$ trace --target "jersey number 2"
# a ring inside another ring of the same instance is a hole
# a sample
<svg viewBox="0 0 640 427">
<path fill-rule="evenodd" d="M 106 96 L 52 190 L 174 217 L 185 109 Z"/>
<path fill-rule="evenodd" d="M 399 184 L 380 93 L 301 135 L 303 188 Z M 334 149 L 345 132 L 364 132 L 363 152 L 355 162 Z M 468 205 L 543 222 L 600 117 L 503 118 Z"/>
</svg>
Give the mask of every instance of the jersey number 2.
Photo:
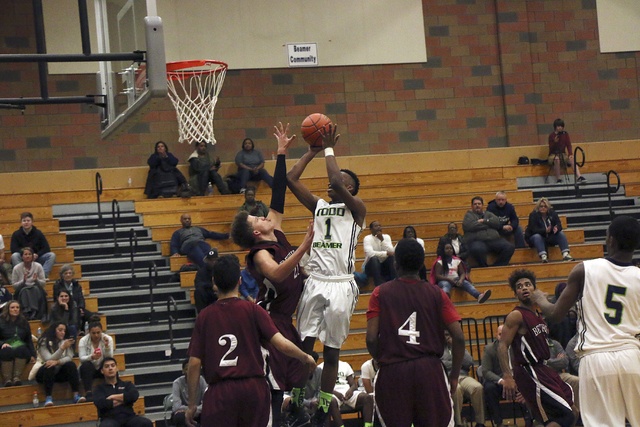
<svg viewBox="0 0 640 427">
<path fill-rule="evenodd" d="M 218 343 L 220 346 L 224 346 L 229 345 L 229 349 L 223 356 L 220 361 L 219 366 L 222 367 L 226 367 L 237 366 L 238 360 L 237 356 L 232 359 L 228 357 L 236 348 L 238 343 L 235 335 L 231 334 L 226 334 L 219 337 Z"/>
<path fill-rule="evenodd" d="M 408 336 L 409 339 L 406 344 L 416 345 L 420 345 L 416 338 L 420 337 L 420 331 L 416 330 L 416 326 L 417 312 L 413 312 L 406 320 L 398 330 L 398 336 Z"/>
<path fill-rule="evenodd" d="M 622 319 L 622 314 L 624 306 L 620 301 L 614 301 L 613 299 L 615 294 L 625 296 L 627 288 L 613 285 L 608 285 L 607 290 L 605 303 L 607 308 L 614 311 L 613 316 L 608 313 L 604 313 L 604 316 L 608 323 L 614 325 L 619 325 Z"/>
</svg>

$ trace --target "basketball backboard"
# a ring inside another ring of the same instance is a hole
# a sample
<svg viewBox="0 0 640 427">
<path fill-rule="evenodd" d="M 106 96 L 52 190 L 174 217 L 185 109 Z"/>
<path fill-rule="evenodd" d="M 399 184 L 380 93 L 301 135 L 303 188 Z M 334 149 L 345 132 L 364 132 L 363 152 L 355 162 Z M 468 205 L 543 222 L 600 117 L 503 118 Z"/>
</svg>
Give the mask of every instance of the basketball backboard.
<svg viewBox="0 0 640 427">
<path fill-rule="evenodd" d="M 166 68 L 163 26 L 161 18 L 157 16 L 156 0 L 94 0 L 98 53 L 106 53 L 146 51 L 145 62 L 131 62 L 121 61 L 101 62 L 97 77 L 98 93 L 105 94 L 105 104 L 101 116 L 102 138 L 113 138 L 135 125 L 141 116 L 167 95 Z"/>
</svg>

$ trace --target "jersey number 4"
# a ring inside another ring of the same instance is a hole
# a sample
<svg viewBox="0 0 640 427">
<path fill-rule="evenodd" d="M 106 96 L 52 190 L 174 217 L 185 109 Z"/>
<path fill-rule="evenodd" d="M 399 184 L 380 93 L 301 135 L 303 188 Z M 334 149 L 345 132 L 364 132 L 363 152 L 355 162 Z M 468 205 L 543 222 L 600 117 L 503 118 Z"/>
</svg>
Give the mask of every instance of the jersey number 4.
<svg viewBox="0 0 640 427">
<path fill-rule="evenodd" d="M 615 325 L 619 325 L 622 319 L 623 305 L 620 301 L 614 300 L 614 295 L 618 294 L 624 296 L 626 293 L 627 288 L 622 286 L 608 285 L 607 290 L 605 302 L 606 307 L 610 310 L 613 310 L 613 316 L 608 313 L 604 313 L 604 316 L 608 323 Z"/>
<path fill-rule="evenodd" d="M 420 331 L 416 330 L 416 326 L 417 312 L 413 312 L 406 320 L 398 329 L 398 336 L 408 336 L 409 338 L 407 344 L 413 345 L 417 345 L 421 344 L 416 340 L 420 336 Z"/>
</svg>

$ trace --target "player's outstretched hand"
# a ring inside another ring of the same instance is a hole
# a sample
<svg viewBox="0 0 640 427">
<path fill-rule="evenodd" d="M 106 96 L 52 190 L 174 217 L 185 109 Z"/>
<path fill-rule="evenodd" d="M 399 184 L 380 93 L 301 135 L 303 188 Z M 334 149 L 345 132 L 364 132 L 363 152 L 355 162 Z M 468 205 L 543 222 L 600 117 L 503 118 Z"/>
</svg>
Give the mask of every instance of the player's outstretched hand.
<svg viewBox="0 0 640 427">
<path fill-rule="evenodd" d="M 517 389 L 515 381 L 512 377 L 503 377 L 503 397 L 507 400 L 511 401 L 515 399 L 517 394 Z"/>
<path fill-rule="evenodd" d="M 546 300 L 548 299 L 548 294 L 544 292 L 539 289 L 536 289 L 531 295 L 531 299 L 534 303 L 538 304 L 539 301 Z"/>
<path fill-rule="evenodd" d="M 324 127 L 321 129 L 323 140 L 322 148 L 334 148 L 340 136 L 337 132 L 338 124 L 329 124 L 329 129 L 327 132 Z"/>
<path fill-rule="evenodd" d="M 313 220 L 310 220 L 303 241 L 300 246 L 306 253 L 309 250 L 313 241 L 314 233 L 313 224 Z"/>
<path fill-rule="evenodd" d="M 289 124 L 288 122 L 285 128 L 282 123 L 278 121 L 278 125 L 273 127 L 275 130 L 274 135 L 278 142 L 278 154 L 286 154 L 286 151 L 290 145 L 292 141 L 296 138 L 295 134 L 290 137 L 288 136 L 289 130 Z"/>
<path fill-rule="evenodd" d="M 185 419 L 187 426 L 192 427 L 197 427 L 197 423 L 194 419 L 195 414 L 196 410 L 197 409 L 195 405 L 193 406 L 189 406 L 188 410 L 187 408 Z"/>
</svg>

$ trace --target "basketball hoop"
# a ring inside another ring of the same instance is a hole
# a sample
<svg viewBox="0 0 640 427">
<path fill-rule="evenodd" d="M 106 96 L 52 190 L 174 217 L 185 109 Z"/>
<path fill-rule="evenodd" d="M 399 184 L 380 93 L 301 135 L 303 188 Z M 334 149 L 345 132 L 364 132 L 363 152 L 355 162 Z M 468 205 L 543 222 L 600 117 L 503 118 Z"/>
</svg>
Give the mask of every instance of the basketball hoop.
<svg viewBox="0 0 640 427">
<path fill-rule="evenodd" d="M 224 80 L 228 66 L 223 62 L 215 60 L 191 60 L 167 63 L 167 79 L 168 93 L 176 111 L 178 121 L 179 141 L 216 143 L 213 125 L 214 111 Z"/>
</svg>

